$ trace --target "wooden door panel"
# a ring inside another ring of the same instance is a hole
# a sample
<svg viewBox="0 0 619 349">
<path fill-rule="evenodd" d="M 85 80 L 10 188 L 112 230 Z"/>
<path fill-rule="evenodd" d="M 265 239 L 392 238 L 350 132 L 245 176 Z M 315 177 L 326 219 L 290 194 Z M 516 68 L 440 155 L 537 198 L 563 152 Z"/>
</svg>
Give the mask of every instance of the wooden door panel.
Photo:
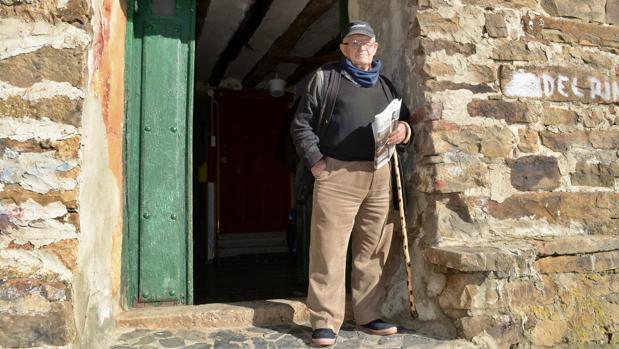
<svg viewBox="0 0 619 349">
<path fill-rule="evenodd" d="M 220 97 L 220 125 L 221 210 L 220 233 L 236 233 L 282 231 L 287 228 L 290 197 L 289 174 L 284 162 L 277 157 L 277 148 L 280 144 L 284 125 L 284 114 L 286 110 L 286 100 L 272 98 L 265 96 L 250 96 L 230 92 Z"/>
<path fill-rule="evenodd" d="M 157 0 L 155 4 L 150 1 L 139 1 L 139 11 L 131 11 L 133 25 L 128 42 L 131 47 L 128 88 L 127 127 L 127 170 L 128 182 L 132 184 L 128 189 L 128 207 L 129 241 L 135 246 L 136 256 L 132 257 L 135 283 L 128 288 L 138 302 L 163 302 L 192 303 L 192 282 L 191 200 L 191 141 L 192 104 L 193 68 L 195 4 L 194 0 Z"/>
<path fill-rule="evenodd" d="M 140 176 L 141 180 L 140 201 L 141 210 L 140 251 L 140 293 L 148 295 L 149 301 L 172 301 L 184 293 L 185 283 L 186 237 L 184 233 L 186 229 L 185 185 L 186 157 L 187 72 L 188 58 L 187 45 L 181 42 L 181 25 L 174 20 L 164 19 L 152 19 L 145 23 L 142 58 L 142 125 Z"/>
</svg>

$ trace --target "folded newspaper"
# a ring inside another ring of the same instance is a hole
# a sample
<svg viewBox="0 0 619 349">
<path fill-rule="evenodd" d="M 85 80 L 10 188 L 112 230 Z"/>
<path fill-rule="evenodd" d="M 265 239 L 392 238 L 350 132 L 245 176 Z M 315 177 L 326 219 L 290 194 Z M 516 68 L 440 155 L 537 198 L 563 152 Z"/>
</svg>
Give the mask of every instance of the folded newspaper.
<svg viewBox="0 0 619 349">
<path fill-rule="evenodd" d="M 395 150 L 395 144 L 387 144 L 388 137 L 391 132 L 396 129 L 399 118 L 402 99 L 395 99 L 381 112 L 375 116 L 375 120 L 372 124 L 372 128 L 375 141 L 375 148 L 374 167 L 377 169 L 381 167 L 389 161 Z"/>
</svg>

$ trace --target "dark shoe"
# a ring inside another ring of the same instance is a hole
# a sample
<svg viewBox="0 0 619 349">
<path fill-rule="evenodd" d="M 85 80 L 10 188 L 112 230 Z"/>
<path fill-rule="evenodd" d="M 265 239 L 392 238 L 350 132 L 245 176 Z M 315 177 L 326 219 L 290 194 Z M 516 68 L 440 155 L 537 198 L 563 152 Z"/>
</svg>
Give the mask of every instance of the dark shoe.
<svg viewBox="0 0 619 349">
<path fill-rule="evenodd" d="M 336 340 L 336 335 L 331 329 L 325 328 L 318 328 L 313 331 L 312 338 L 312 344 L 319 346 L 329 346 L 334 344 Z"/>
<path fill-rule="evenodd" d="M 359 326 L 362 331 L 372 334 L 377 335 L 385 336 L 392 335 L 397 333 L 397 327 L 393 324 L 385 322 L 380 319 L 378 319 L 366 324 Z"/>
</svg>

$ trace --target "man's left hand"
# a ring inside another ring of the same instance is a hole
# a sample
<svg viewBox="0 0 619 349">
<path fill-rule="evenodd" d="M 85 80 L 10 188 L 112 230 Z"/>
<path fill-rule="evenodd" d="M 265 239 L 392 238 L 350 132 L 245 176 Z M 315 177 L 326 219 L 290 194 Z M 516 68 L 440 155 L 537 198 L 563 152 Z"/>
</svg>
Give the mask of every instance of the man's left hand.
<svg viewBox="0 0 619 349">
<path fill-rule="evenodd" d="M 406 137 L 407 129 L 405 125 L 401 122 L 398 122 L 398 126 L 397 127 L 389 136 L 387 142 L 389 144 L 398 144 L 404 141 Z"/>
</svg>

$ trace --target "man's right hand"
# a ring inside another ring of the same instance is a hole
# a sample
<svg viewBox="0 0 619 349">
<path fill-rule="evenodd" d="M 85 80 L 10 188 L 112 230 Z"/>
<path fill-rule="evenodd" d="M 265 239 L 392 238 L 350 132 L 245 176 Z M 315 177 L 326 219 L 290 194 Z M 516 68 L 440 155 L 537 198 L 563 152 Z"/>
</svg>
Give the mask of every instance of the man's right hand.
<svg viewBox="0 0 619 349">
<path fill-rule="evenodd" d="M 324 158 L 314 164 L 311 169 L 312 174 L 316 179 L 326 168 L 326 162 Z"/>
</svg>

